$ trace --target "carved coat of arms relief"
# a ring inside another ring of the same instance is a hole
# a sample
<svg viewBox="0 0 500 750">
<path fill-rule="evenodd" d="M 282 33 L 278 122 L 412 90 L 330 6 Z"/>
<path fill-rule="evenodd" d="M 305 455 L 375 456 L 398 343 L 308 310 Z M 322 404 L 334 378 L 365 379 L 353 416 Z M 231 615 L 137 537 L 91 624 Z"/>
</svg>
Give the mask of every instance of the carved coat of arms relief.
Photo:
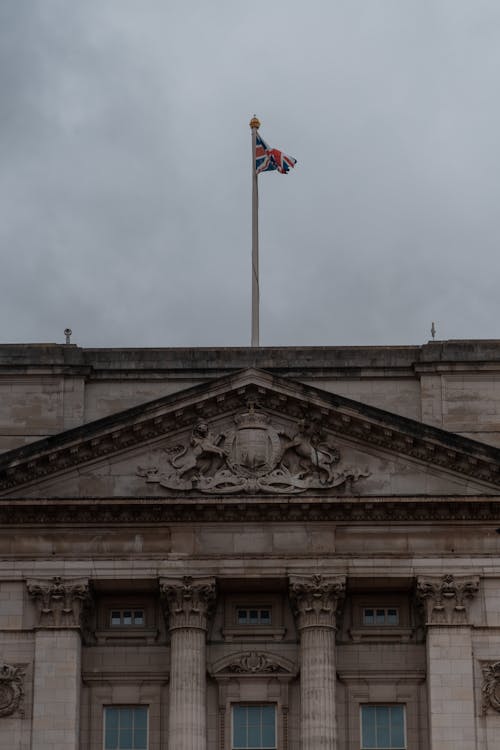
<svg viewBox="0 0 500 750">
<path fill-rule="evenodd" d="M 138 467 L 137 473 L 149 483 L 156 483 L 168 489 L 180 491 L 196 490 L 207 494 L 254 493 L 296 494 L 312 489 L 327 489 L 368 476 L 368 472 L 352 467 L 340 466 L 340 452 L 325 437 L 322 431 L 315 423 L 300 419 L 291 430 L 274 424 L 270 416 L 250 405 L 247 411 L 235 415 L 233 422 L 220 432 L 214 433 L 208 422 L 201 420 L 194 424 L 190 437 L 184 444 L 166 446 L 152 465 Z"/>
</svg>

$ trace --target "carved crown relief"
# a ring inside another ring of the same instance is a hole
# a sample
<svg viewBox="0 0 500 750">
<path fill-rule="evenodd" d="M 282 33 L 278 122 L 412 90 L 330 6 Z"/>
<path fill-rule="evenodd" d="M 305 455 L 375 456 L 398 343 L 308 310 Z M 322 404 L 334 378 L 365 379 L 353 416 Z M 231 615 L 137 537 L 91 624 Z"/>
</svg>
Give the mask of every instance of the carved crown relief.
<svg viewBox="0 0 500 750">
<path fill-rule="evenodd" d="M 199 421 L 193 426 L 189 440 L 179 445 L 167 446 L 160 455 L 158 461 L 148 467 L 138 467 L 137 474 L 145 478 L 147 483 L 156 483 L 168 489 L 185 491 L 197 490 L 203 493 L 300 493 L 312 489 L 326 489 L 352 482 L 369 475 L 369 471 L 339 465 L 341 456 L 337 448 L 329 442 L 318 424 L 298 419 L 293 430 L 288 431 L 274 424 L 268 414 L 257 410 L 250 403 L 248 411 L 237 414 L 226 430 L 214 434 L 207 421 Z"/>
<path fill-rule="evenodd" d="M 23 710 L 22 706 L 24 697 L 24 690 L 23 679 L 25 674 L 24 667 L 17 665 L 12 665 L 5 663 L 0 663 L 0 717 L 10 716 L 16 713 L 23 715 Z"/>
<path fill-rule="evenodd" d="M 490 708 L 500 713 L 500 661 L 483 667 L 482 702 L 482 713 L 486 714 Z"/>
<path fill-rule="evenodd" d="M 424 605 L 427 625 L 461 625 L 468 624 L 468 606 L 471 600 L 477 593 L 479 589 L 479 578 L 475 576 L 455 576 L 448 574 L 441 577 L 419 577 L 417 581 L 417 599 Z"/>
</svg>

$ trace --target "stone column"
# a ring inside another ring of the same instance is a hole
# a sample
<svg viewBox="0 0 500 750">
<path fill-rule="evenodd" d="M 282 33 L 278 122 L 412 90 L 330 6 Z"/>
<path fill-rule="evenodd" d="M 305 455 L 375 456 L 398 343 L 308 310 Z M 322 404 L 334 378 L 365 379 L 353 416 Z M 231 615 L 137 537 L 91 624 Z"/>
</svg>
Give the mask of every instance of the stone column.
<svg viewBox="0 0 500 750">
<path fill-rule="evenodd" d="M 302 750 L 335 750 L 337 746 L 335 687 L 336 683 L 335 640 L 337 610 L 345 595 L 345 576 L 334 577 L 314 575 L 312 576 L 290 576 L 290 595 L 301 640 L 300 665 L 301 723 L 300 732 Z"/>
<path fill-rule="evenodd" d="M 81 669 L 81 637 L 80 630 L 83 614 L 90 602 L 88 579 L 63 579 L 56 577 L 52 579 L 27 580 L 28 592 L 37 604 L 38 620 L 35 636 L 35 650 L 32 737 L 32 750 L 79 750 Z"/>
<path fill-rule="evenodd" d="M 445 575 L 438 577 L 419 577 L 417 581 L 417 596 L 424 608 L 427 631 L 427 671 L 429 716 L 430 750 L 470 750 L 476 746 L 473 665 L 471 628 L 468 615 L 468 605 L 479 589 L 479 577 Z"/>
<path fill-rule="evenodd" d="M 182 578 L 160 578 L 160 589 L 166 612 L 171 638 L 171 656 L 170 669 L 168 746 L 169 750 L 207 750 L 206 706 L 206 637 L 208 618 L 215 599 L 215 578 L 194 578 L 186 576 Z"/>
</svg>

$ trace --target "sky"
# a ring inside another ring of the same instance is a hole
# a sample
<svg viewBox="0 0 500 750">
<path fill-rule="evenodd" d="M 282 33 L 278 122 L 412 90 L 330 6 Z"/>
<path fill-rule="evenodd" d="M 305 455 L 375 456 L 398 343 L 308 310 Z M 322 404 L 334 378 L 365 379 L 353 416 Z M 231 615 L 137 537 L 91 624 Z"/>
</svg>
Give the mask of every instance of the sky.
<svg viewBox="0 0 500 750">
<path fill-rule="evenodd" d="M 412 345 L 428 341 L 433 320 L 437 339 L 500 338 L 500 3 L 496 0 L 271 0 L 84 0 L 0 0 L 0 343 L 64 342 L 64 328 L 73 329 L 72 343 L 87 347 L 247 346 L 250 342 L 251 298 L 251 116 L 258 115 L 264 140 L 298 159 L 295 169 L 285 176 L 273 171 L 259 176 L 261 346 Z"/>
</svg>

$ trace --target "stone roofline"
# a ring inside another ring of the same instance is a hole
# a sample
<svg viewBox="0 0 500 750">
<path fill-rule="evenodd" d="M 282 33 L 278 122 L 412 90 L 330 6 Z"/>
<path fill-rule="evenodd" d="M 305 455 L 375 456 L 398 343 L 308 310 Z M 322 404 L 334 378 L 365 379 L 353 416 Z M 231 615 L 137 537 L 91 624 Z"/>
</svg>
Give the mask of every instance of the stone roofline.
<svg viewBox="0 0 500 750">
<path fill-rule="evenodd" d="M 181 348 L 85 348 L 72 344 L 41 343 L 27 344 L 0 344 L 0 374 L 24 371 L 28 369 L 64 370 L 66 374 L 89 374 L 101 371 L 132 371 L 136 372 L 157 371 L 173 373 L 190 371 L 208 375 L 218 375 L 252 367 L 292 376 L 312 374 L 334 376 L 336 372 L 353 376 L 358 371 L 370 371 L 387 377 L 389 371 L 409 375 L 415 372 L 440 369 L 467 369 L 471 366 L 500 369 L 500 340 L 450 340 L 446 341 L 432 341 L 416 346 L 348 346 L 308 347 L 211 347 Z"/>
</svg>

